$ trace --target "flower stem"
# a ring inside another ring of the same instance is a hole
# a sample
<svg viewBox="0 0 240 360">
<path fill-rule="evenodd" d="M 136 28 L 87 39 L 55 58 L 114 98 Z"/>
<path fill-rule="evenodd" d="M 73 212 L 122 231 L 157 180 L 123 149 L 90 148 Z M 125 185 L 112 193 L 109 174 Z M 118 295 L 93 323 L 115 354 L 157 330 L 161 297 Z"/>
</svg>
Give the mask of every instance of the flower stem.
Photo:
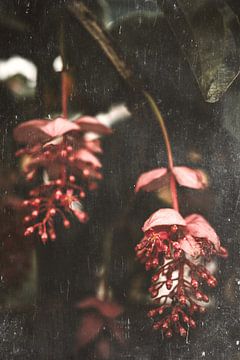
<svg viewBox="0 0 240 360">
<path fill-rule="evenodd" d="M 61 76 L 61 83 L 62 87 L 61 91 L 62 109 L 62 113 L 63 117 L 67 119 L 67 112 L 68 94 L 68 80 L 67 75 L 65 71 L 62 71 Z"/>
<path fill-rule="evenodd" d="M 174 166 L 171 145 L 164 119 L 155 101 L 149 93 L 145 91 L 143 91 L 143 93 L 148 102 L 158 121 L 161 128 L 166 148 L 168 160 L 168 165 L 170 173 L 170 187 L 172 199 L 172 203 L 173 207 L 176 211 L 179 211 L 179 207 L 177 193 L 176 181 L 174 175 L 172 171 Z"/>
</svg>

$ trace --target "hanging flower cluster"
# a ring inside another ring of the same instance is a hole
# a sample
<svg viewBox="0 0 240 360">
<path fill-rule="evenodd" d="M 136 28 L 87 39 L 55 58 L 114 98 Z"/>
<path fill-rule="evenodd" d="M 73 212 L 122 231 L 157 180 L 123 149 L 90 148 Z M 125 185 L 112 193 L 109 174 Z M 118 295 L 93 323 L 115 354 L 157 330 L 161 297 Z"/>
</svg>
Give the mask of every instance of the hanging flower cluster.
<svg viewBox="0 0 240 360">
<path fill-rule="evenodd" d="M 153 329 L 162 330 L 166 337 L 171 337 L 174 331 L 185 337 L 189 328 L 196 328 L 196 323 L 193 316 L 197 312 L 201 313 L 205 311 L 204 303 L 209 303 L 209 298 L 201 288 L 205 285 L 213 288 L 218 284 L 216 279 L 207 268 L 207 264 L 213 255 L 227 257 L 227 250 L 220 245 L 219 238 L 215 231 L 205 219 L 200 214 L 191 214 L 184 219 L 179 212 L 176 186 L 176 182 L 180 185 L 195 189 L 204 189 L 207 185 L 207 179 L 204 173 L 198 169 L 192 169 L 184 166 L 176 167 L 172 165 L 172 157 L 170 152 L 170 169 L 160 168 L 142 174 L 138 179 L 135 190 L 153 191 L 159 190 L 164 184 L 169 183 L 173 199 L 174 209 L 170 208 L 161 209 L 152 214 L 143 226 L 144 237 L 135 249 L 137 257 L 144 264 L 147 271 L 153 269 L 154 273 L 152 277 L 149 292 L 157 306 L 148 313 L 149 317 L 154 319 Z"/>
<path fill-rule="evenodd" d="M 56 240 L 55 221 L 56 217 L 61 218 L 65 229 L 70 227 L 70 218 L 71 214 L 75 215 L 79 221 L 83 223 L 88 220 L 88 216 L 83 207 L 82 202 L 86 195 L 86 190 L 93 190 L 97 188 L 97 181 L 102 178 L 101 171 L 101 163 L 96 154 L 102 152 L 99 139 L 91 140 L 87 140 L 86 132 L 93 132 L 99 135 L 110 134 L 111 130 L 96 119 L 89 116 L 83 116 L 73 122 L 63 117 L 59 117 L 53 120 L 37 119 L 24 122 L 14 129 L 14 138 L 18 142 L 26 146 L 17 152 L 17 156 L 23 156 L 23 168 L 28 180 L 33 180 L 39 175 L 43 178 L 43 183 L 31 190 L 29 199 L 22 202 L 29 210 L 29 214 L 24 218 L 27 225 L 25 232 L 26 237 L 37 231 L 40 236 L 43 243 L 47 242 L 47 239 Z"/>
</svg>

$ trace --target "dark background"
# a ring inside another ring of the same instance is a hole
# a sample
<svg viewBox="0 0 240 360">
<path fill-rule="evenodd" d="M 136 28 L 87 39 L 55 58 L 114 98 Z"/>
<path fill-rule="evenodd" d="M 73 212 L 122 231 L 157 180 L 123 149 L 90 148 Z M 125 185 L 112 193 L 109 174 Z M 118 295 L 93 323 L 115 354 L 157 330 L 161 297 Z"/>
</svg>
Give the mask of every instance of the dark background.
<svg viewBox="0 0 240 360">
<path fill-rule="evenodd" d="M 180 190 L 181 211 L 184 215 L 195 211 L 203 213 L 216 230 L 229 252 L 229 259 L 217 261 L 218 288 L 212 292 L 215 301 L 206 315 L 199 319 L 197 329 L 192 331 L 186 339 L 178 338 L 163 340 L 161 333 L 152 332 L 151 322 L 147 317 L 147 280 L 144 270 L 135 260 L 134 247 L 140 239 L 142 223 L 153 211 L 166 204 L 153 194 L 134 195 L 134 185 L 138 176 L 143 172 L 166 164 L 166 157 L 160 129 L 140 91 L 134 90 L 123 80 L 97 43 L 67 7 L 72 5 L 66 1 L 0 1 L 0 60 L 6 60 L 15 55 L 19 55 L 33 62 L 38 70 L 37 86 L 33 96 L 17 96 L 14 91 L 16 84 L 24 89 L 29 85 L 20 76 L 0 82 L 0 118 L 1 136 L 0 144 L 1 174 L 1 269 L 5 277 L 1 282 L 0 343 L 0 358 L 4 360 L 17 359 L 97 359 L 95 343 L 75 354 L 75 335 L 84 313 L 75 308 L 76 303 L 87 296 L 95 295 L 101 263 L 106 260 L 104 253 L 106 234 L 111 234 L 112 247 L 108 262 L 108 283 L 117 302 L 124 306 L 125 311 L 118 321 L 124 329 L 125 343 L 121 346 L 112 340 L 110 359 L 234 359 L 240 359 L 240 308 L 239 304 L 240 288 L 239 227 L 240 194 L 239 177 L 240 168 L 239 84 L 239 39 L 238 16 L 240 12 L 238 1 L 201 1 L 196 6 L 194 1 L 176 2 L 184 10 L 180 15 L 180 24 L 189 23 L 190 38 L 194 33 L 200 61 L 197 67 L 193 66 L 191 51 L 185 51 L 175 29 L 179 29 L 178 17 L 170 23 L 162 1 L 85 1 L 97 18 L 102 27 L 110 34 L 113 45 L 132 69 L 135 77 L 154 97 L 166 119 L 176 163 L 180 165 L 199 166 L 205 170 L 211 180 L 211 187 L 203 193 L 187 190 Z M 21 221 L 18 213 L 9 198 L 24 198 L 28 189 L 20 173 L 20 166 L 14 155 L 17 147 L 12 138 L 12 129 L 22 121 L 60 111 L 60 74 L 53 71 L 52 62 L 60 54 L 59 31 L 61 22 L 64 21 L 65 56 L 75 79 L 75 94 L 71 100 L 70 107 L 73 113 L 80 110 L 92 115 L 108 111 L 112 105 L 124 103 L 132 113 L 132 117 L 115 125 L 113 135 L 103 140 L 104 151 L 103 162 L 104 179 L 97 194 L 89 197 L 87 205 L 91 216 L 89 224 L 82 227 L 76 223 L 67 234 L 60 230 L 56 243 L 43 246 L 37 238 L 33 243 L 21 238 Z M 236 78 L 232 84 L 222 88 L 218 101 L 208 102 L 205 95 L 210 71 L 213 82 L 218 75 L 218 83 L 224 83 L 229 73 L 214 70 L 226 63 Z M 214 49 L 214 43 L 220 43 L 231 51 L 223 56 Z M 219 9 L 228 10 L 228 28 Z M 234 39 L 228 47 L 221 41 L 228 40 L 227 29 Z M 205 48 L 202 44 L 212 36 L 214 40 Z M 196 31 L 206 26 L 203 34 Z"/>
</svg>

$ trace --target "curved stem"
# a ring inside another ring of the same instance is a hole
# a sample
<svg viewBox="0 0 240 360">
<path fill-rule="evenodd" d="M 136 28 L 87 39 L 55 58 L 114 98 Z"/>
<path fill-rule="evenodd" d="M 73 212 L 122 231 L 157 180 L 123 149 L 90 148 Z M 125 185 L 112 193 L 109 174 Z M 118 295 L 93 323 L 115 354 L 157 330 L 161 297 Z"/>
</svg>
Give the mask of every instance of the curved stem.
<svg viewBox="0 0 240 360">
<path fill-rule="evenodd" d="M 179 211 L 179 207 L 177 194 L 176 181 L 174 175 L 172 171 L 174 166 L 173 159 L 173 157 L 171 145 L 164 119 L 155 101 L 149 93 L 145 91 L 143 91 L 143 93 L 148 102 L 158 121 L 161 128 L 166 148 L 167 152 L 168 161 L 168 165 L 170 173 L 170 187 L 172 199 L 172 203 L 173 207 L 176 211 Z"/>
<path fill-rule="evenodd" d="M 63 64 L 63 69 L 61 73 L 61 100 L 62 110 L 62 114 L 64 118 L 67 118 L 67 111 L 68 93 L 69 92 L 68 85 L 68 81 L 66 69 L 67 68 L 66 64 L 65 55 L 65 46 L 64 27 L 64 19 L 63 19 L 61 24 L 60 31 L 60 52 Z"/>
</svg>

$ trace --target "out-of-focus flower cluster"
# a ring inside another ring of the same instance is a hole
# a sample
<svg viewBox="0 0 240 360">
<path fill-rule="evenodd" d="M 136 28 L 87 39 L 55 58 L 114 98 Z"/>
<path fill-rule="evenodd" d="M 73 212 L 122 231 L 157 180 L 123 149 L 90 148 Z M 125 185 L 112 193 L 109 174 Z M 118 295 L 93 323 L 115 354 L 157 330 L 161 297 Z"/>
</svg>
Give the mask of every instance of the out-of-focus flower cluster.
<svg viewBox="0 0 240 360">
<path fill-rule="evenodd" d="M 111 130 L 96 119 L 89 116 L 83 116 L 73 122 L 62 117 L 51 120 L 37 119 L 24 122 L 14 129 L 14 140 L 26 146 L 17 152 L 17 156 L 22 156 L 23 169 L 28 181 L 34 181 L 40 177 L 43 181 L 31 190 L 29 199 L 23 201 L 23 205 L 29 210 L 29 214 L 25 216 L 24 220 L 27 225 L 25 232 L 26 237 L 37 231 L 44 243 L 49 239 L 56 240 L 55 217 L 61 218 L 64 227 L 69 229 L 71 214 L 75 215 L 78 220 L 83 223 L 88 220 L 88 215 L 84 209 L 82 202 L 86 195 L 87 191 L 95 190 L 98 185 L 98 180 L 102 180 L 102 175 L 100 171 L 102 164 L 96 155 L 102 152 L 100 141 L 98 138 L 93 140 L 88 140 L 86 136 L 86 132 L 93 132 L 99 135 L 110 134 Z"/>
</svg>

